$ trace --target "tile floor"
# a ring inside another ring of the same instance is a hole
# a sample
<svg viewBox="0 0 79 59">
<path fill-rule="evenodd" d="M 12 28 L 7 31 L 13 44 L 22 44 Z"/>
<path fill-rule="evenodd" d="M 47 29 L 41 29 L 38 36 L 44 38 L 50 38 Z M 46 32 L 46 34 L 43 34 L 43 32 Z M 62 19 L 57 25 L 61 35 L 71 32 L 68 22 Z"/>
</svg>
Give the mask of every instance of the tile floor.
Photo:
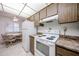
<svg viewBox="0 0 79 59">
<path fill-rule="evenodd" d="M 30 52 L 26 53 L 22 47 L 22 43 L 18 43 L 15 45 L 11 46 L 7 48 L 6 49 L 5 45 L 1 45 L 0 43 L 0 56 L 32 56 L 32 54 Z"/>
</svg>

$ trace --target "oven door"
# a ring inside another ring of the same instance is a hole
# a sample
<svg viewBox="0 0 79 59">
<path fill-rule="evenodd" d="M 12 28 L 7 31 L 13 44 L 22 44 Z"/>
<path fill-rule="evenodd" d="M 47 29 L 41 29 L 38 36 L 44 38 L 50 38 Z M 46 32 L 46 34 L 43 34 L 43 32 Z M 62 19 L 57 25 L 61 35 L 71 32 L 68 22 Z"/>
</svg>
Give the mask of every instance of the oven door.
<svg viewBox="0 0 79 59">
<path fill-rule="evenodd" d="M 42 43 L 43 42 L 36 41 L 36 48 L 38 51 L 46 56 L 49 56 L 49 49 L 50 47 Z"/>
</svg>

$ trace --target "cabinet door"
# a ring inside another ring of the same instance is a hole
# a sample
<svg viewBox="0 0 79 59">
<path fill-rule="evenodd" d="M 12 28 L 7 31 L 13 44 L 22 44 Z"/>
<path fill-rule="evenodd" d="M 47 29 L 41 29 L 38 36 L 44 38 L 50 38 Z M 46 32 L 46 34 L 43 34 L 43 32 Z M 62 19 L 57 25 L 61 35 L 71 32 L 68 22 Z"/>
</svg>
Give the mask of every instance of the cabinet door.
<svg viewBox="0 0 79 59">
<path fill-rule="evenodd" d="M 30 50 L 33 55 L 35 54 L 34 51 L 35 53 L 34 48 L 34 37 L 30 36 Z"/>
<path fill-rule="evenodd" d="M 79 22 L 79 3 L 77 3 L 77 18 Z"/>
<path fill-rule="evenodd" d="M 52 4 L 47 7 L 47 17 L 50 16 L 56 15 L 57 13 L 57 4 L 55 3 L 56 4 Z"/>
<path fill-rule="evenodd" d="M 35 20 L 34 23 L 35 21 L 35 26 L 38 26 L 39 24 L 40 19 L 39 18 L 39 13 L 36 13 L 34 16 Z"/>
<path fill-rule="evenodd" d="M 34 21 L 34 16 L 31 16 L 30 19 L 30 21 Z"/>
<path fill-rule="evenodd" d="M 46 19 L 46 8 L 45 8 L 41 10 L 40 13 L 40 20 L 44 19 L 45 17 Z"/>
<path fill-rule="evenodd" d="M 58 11 L 59 19 L 59 23 L 64 23 L 73 22 L 77 21 L 77 4 L 75 3 L 60 3 L 58 7 Z"/>
<path fill-rule="evenodd" d="M 64 56 L 79 56 L 79 53 L 73 51 L 68 49 L 57 46 L 56 45 L 56 49 L 57 55 Z"/>
</svg>

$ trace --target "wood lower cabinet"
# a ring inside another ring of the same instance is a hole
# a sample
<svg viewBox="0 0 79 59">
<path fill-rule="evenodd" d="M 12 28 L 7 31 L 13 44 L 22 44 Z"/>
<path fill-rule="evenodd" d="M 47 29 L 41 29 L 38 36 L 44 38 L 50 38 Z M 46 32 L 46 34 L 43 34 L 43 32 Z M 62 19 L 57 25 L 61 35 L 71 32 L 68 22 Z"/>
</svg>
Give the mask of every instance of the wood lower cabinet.
<svg viewBox="0 0 79 59">
<path fill-rule="evenodd" d="M 35 54 L 34 51 L 35 53 L 34 48 L 34 37 L 32 36 L 30 36 L 30 50 L 33 55 L 35 55 Z"/>
<path fill-rule="evenodd" d="M 74 22 L 78 21 L 79 16 L 78 18 L 79 15 L 78 10 L 79 8 L 77 3 L 59 3 L 58 6 L 58 13 L 59 17 L 58 15 L 59 19 L 59 23 L 67 23 Z"/>
<path fill-rule="evenodd" d="M 63 47 L 61 47 L 57 45 L 56 46 L 56 56 L 79 56 L 79 53 L 68 49 Z"/>
<path fill-rule="evenodd" d="M 79 22 L 79 3 L 77 3 L 77 18 Z"/>
<path fill-rule="evenodd" d="M 58 4 L 57 3 L 53 3 L 48 6 L 47 7 L 47 17 L 56 15 L 57 13 Z"/>
</svg>

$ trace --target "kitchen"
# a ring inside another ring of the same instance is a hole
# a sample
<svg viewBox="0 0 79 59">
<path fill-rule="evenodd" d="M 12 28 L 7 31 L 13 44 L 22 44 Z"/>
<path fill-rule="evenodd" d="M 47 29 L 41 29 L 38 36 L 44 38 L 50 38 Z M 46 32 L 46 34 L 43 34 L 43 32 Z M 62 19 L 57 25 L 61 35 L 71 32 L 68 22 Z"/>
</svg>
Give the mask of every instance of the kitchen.
<svg viewBox="0 0 79 59">
<path fill-rule="evenodd" d="M 38 55 L 47 55 L 47 56 L 51 56 L 52 54 L 54 57 L 55 55 L 61 55 L 61 56 L 75 56 L 76 55 L 78 56 L 79 55 L 79 53 L 78 53 L 79 50 L 78 49 L 79 49 L 79 43 L 78 43 L 79 41 L 78 41 L 78 38 L 79 38 L 79 20 L 78 20 L 78 9 L 79 9 L 78 4 L 77 3 L 74 4 L 74 3 L 69 3 L 68 5 L 67 3 L 60 3 L 58 4 L 58 3 L 53 3 L 42 9 L 43 9 L 36 13 L 37 13 L 31 16 L 31 17 L 27 18 L 28 20 L 33 21 L 36 23 L 34 24 L 37 29 L 37 34 L 36 34 L 36 37 L 32 35 L 30 35 L 30 50 L 32 52 L 33 55 L 37 55 L 38 52 Z M 45 42 L 45 39 L 48 40 L 47 42 Z M 52 46 L 51 47 L 49 46 L 50 45 L 52 44 Z M 48 43 L 48 41 L 50 41 L 50 43 Z M 53 43 L 51 43 L 51 40 Z M 38 51 L 36 51 L 37 49 Z M 49 45 L 46 44 L 49 44 Z M 53 20 L 53 21 L 52 21 Z M 44 40 L 43 40 L 44 39 Z M 36 41 L 35 41 L 36 40 Z"/>
<path fill-rule="evenodd" d="M 22 46 L 24 50 L 26 53 L 30 51 L 33 54 L 31 55 L 38 56 L 79 56 L 79 39 L 78 41 L 79 37 L 79 21 L 78 16 L 79 18 L 79 13 L 78 8 L 79 10 L 79 4 L 77 3 L 49 3 L 37 12 L 26 18 L 28 19 L 22 21 L 24 22 L 21 23 L 22 27 L 21 29 L 22 33 Z M 34 10 L 33 8 L 32 10 Z"/>
</svg>

